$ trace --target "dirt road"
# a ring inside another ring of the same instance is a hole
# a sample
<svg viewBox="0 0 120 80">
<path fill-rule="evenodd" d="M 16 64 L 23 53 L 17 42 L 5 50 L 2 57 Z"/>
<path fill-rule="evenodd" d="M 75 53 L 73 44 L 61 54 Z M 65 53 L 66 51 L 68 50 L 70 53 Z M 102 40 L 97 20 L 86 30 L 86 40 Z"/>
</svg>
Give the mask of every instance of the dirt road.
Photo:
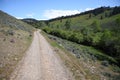
<svg viewBox="0 0 120 80">
<path fill-rule="evenodd" d="M 34 36 L 33 41 L 31 45 L 26 53 L 26 54 L 22 60 L 21 61 L 17 68 L 15 70 L 10 78 L 10 80 L 73 80 L 73 79 L 69 73 L 69 72 L 66 68 L 62 63 L 62 62 L 58 56 L 56 54 L 49 44 L 45 39 L 39 32 L 40 31 L 36 31 L 35 33 L 34 31 Z"/>
</svg>

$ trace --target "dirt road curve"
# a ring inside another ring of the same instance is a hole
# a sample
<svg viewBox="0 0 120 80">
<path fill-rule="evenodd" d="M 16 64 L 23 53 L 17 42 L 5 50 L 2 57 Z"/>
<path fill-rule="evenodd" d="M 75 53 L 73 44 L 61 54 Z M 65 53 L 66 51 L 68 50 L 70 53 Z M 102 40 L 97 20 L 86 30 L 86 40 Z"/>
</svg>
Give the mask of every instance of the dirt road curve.
<svg viewBox="0 0 120 80">
<path fill-rule="evenodd" d="M 54 51 L 50 46 L 49 44 L 45 39 L 39 32 L 40 31 L 36 31 L 35 33 L 34 31 L 34 38 L 32 43 L 29 49 L 26 53 L 26 54 L 22 60 L 19 65 L 10 78 L 10 80 L 73 80 L 70 74 L 69 73 L 69 72 L 62 63 L 60 59 L 56 55 Z"/>
</svg>

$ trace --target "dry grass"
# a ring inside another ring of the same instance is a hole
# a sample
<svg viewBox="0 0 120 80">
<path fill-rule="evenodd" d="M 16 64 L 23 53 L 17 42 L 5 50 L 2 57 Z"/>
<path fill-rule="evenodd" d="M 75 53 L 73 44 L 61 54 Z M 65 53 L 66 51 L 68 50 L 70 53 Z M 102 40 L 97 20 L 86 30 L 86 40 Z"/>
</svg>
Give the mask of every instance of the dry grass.
<svg viewBox="0 0 120 80">
<path fill-rule="evenodd" d="M 14 31 L 14 35 L 9 35 L 9 34 L 7 35 L 1 32 L 0 33 L 0 79 L 8 79 L 9 76 L 14 69 L 16 65 L 18 62 L 19 61 L 20 61 L 26 50 L 30 44 L 32 40 L 32 37 L 29 36 L 29 33 L 21 30 L 12 30 Z M 8 30 L 4 28 L 4 31 L 6 31 Z"/>
</svg>

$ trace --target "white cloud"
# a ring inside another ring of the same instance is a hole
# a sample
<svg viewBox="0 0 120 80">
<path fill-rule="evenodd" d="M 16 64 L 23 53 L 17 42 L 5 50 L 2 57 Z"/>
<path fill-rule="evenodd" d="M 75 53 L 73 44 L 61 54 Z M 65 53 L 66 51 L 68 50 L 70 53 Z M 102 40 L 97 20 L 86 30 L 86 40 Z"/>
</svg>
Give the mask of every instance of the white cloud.
<svg viewBox="0 0 120 80">
<path fill-rule="evenodd" d="M 85 11 L 93 10 L 95 8 L 86 8 Z"/>
<path fill-rule="evenodd" d="M 21 17 L 15 17 L 18 19 L 24 19 Z"/>
<path fill-rule="evenodd" d="M 56 10 L 52 9 L 50 10 L 45 10 L 45 11 L 43 15 L 43 16 L 48 19 L 54 18 L 62 16 L 71 15 L 80 13 L 80 11 L 76 10 Z"/>
<path fill-rule="evenodd" d="M 26 16 L 30 18 L 34 18 L 33 15 L 34 17 L 34 13 L 30 13 L 26 15 Z"/>
</svg>

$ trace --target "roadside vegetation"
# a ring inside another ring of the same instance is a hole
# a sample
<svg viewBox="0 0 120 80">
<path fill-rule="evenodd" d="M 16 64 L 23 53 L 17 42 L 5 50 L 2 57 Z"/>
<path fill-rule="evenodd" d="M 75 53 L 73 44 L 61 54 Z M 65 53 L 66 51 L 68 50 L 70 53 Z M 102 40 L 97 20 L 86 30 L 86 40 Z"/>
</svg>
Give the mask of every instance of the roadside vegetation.
<svg viewBox="0 0 120 80">
<path fill-rule="evenodd" d="M 52 45 L 54 50 L 56 54 L 58 54 L 63 61 L 63 62 L 68 68 L 72 73 L 72 76 L 75 77 L 75 80 L 89 79 L 94 80 L 101 80 L 105 79 L 110 80 L 108 79 L 114 80 L 118 80 L 120 75 L 119 76 L 120 68 L 114 65 L 110 65 L 109 63 L 110 62 L 105 59 L 109 57 L 109 58 L 113 59 L 113 58 L 103 54 L 103 53 L 91 47 L 86 46 L 77 44 L 77 43 L 69 41 L 68 40 L 59 38 L 55 36 L 49 35 L 43 32 L 42 33 L 50 44 Z M 101 58 L 102 59 L 100 62 L 98 59 L 100 56 Z M 105 58 L 102 58 L 102 57 L 106 57 L 106 58 Z"/>
</svg>

